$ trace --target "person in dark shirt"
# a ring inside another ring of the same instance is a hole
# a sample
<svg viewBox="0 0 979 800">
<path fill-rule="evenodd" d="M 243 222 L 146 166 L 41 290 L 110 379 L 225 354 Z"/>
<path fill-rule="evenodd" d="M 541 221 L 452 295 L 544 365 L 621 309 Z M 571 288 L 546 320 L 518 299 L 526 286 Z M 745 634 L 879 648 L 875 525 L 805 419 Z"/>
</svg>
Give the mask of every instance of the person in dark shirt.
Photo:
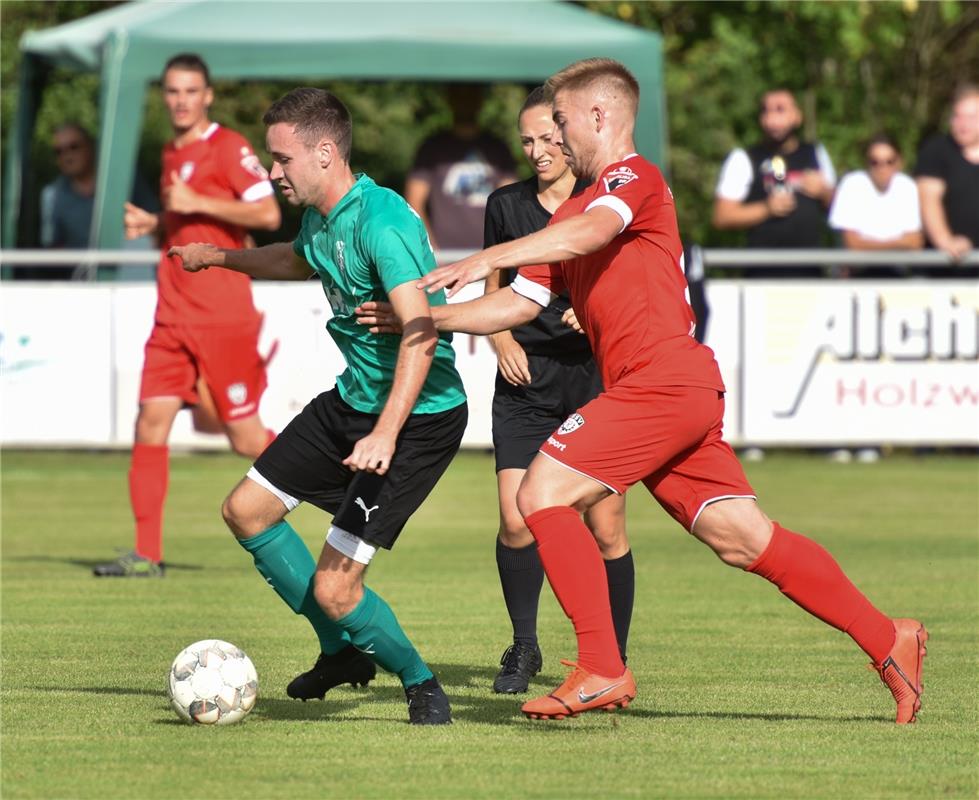
<svg viewBox="0 0 979 800">
<path fill-rule="evenodd" d="M 566 294 L 555 299 L 536 319 L 511 331 L 502 331 L 490 337 L 499 362 L 492 412 L 500 513 L 496 557 L 504 598 L 513 628 L 513 643 L 505 651 L 493 689 L 499 693 L 527 692 L 529 679 L 541 669 L 542 659 L 537 640 L 537 608 L 544 575 L 534 539 L 517 508 L 516 490 L 540 446 L 565 419 L 603 390 L 587 338 L 564 323 L 571 304 Z M 523 150 L 535 173 L 532 178 L 497 189 L 488 199 L 485 218 L 484 248 L 516 239 L 545 228 L 553 213 L 568 197 L 588 184 L 576 182 L 559 148 L 550 141 L 553 124 L 550 105 L 541 86 L 529 94 L 517 120 Z M 619 649 L 624 661 L 634 596 L 634 566 L 625 529 L 625 497 L 613 494 L 590 510 L 584 518 L 598 541 L 603 556 Z M 512 272 L 495 270 L 486 280 L 485 291 L 490 294 L 509 282 Z"/>
<path fill-rule="evenodd" d="M 415 161 L 406 181 L 405 198 L 424 221 L 434 248 L 474 250 L 480 247 L 484 213 L 488 196 L 493 190 L 514 180 L 515 174 L 513 159 L 507 146 L 496 137 L 482 130 L 477 119 L 483 99 L 482 87 L 474 84 L 451 84 L 447 91 L 447 98 L 453 114 L 453 128 L 435 134 L 424 141 L 416 154 Z"/>
<path fill-rule="evenodd" d="M 747 230 L 747 245 L 752 248 L 813 248 L 821 246 L 825 228 L 826 209 L 832 198 L 836 175 L 828 154 L 822 144 L 803 142 L 799 136 L 802 113 L 792 93 L 786 89 L 775 89 L 765 93 L 760 104 L 759 123 L 764 136 L 762 142 L 746 150 L 739 148 L 732 151 L 723 164 L 715 193 L 713 225 L 721 230 Z M 748 277 L 794 277 L 807 275 L 806 269 L 798 267 L 746 270 Z"/>
<path fill-rule="evenodd" d="M 979 247 L 979 86 L 966 85 L 959 88 L 954 95 L 948 134 L 938 134 L 928 139 L 921 149 L 915 171 L 925 232 L 931 245 L 947 253 L 953 261 L 960 261 L 969 251 Z"/>
</svg>

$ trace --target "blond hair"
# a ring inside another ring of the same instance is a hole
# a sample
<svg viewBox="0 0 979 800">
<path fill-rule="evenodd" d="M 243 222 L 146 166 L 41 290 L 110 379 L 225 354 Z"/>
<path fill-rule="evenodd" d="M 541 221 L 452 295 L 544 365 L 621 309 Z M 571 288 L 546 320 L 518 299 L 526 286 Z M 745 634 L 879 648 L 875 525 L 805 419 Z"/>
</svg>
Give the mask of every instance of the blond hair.
<svg viewBox="0 0 979 800">
<path fill-rule="evenodd" d="M 576 91 L 587 88 L 594 88 L 611 98 L 624 100 L 634 114 L 638 108 L 639 96 L 639 84 L 633 74 L 621 63 L 613 59 L 597 57 L 574 62 L 549 78 L 544 85 L 546 95 L 551 102 L 558 91 Z"/>
</svg>

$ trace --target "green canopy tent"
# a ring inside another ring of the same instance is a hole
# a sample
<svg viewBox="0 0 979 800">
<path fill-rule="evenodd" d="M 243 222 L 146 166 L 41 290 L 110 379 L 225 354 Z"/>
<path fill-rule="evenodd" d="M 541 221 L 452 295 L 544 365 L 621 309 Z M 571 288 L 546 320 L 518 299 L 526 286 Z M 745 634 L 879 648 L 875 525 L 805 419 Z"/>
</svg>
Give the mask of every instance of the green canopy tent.
<svg viewBox="0 0 979 800">
<path fill-rule="evenodd" d="M 167 59 L 178 52 L 193 51 L 204 55 L 216 79 L 301 79 L 324 78 L 400 80 L 537 82 L 577 59 L 596 56 L 614 57 L 632 69 L 640 84 L 643 98 L 636 133 L 637 146 L 649 158 L 661 164 L 666 156 L 666 143 L 661 40 L 659 35 L 594 14 L 578 6 L 552 0 L 459 2 L 305 2 L 298 0 L 189 0 L 145 0 L 116 7 L 67 24 L 23 36 L 18 120 L 9 144 L 3 246 L 14 246 L 25 181 L 23 161 L 33 134 L 38 100 L 51 65 L 101 72 L 98 186 L 94 207 L 92 241 L 100 248 L 117 248 L 123 239 L 119 211 L 132 183 L 146 91 Z"/>
</svg>

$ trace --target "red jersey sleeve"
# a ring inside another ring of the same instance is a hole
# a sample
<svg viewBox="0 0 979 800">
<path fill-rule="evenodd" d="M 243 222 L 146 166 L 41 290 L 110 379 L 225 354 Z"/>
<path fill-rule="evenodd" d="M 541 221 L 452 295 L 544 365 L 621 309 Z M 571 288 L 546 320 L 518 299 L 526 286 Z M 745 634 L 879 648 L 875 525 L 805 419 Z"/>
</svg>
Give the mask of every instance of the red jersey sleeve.
<svg viewBox="0 0 979 800">
<path fill-rule="evenodd" d="M 622 160 L 607 167 L 597 183 L 597 196 L 585 208 L 586 212 L 592 208 L 600 206 L 609 207 L 621 217 L 623 222 L 620 232 L 626 230 L 648 203 L 660 201 L 667 188 L 660 172 L 655 166 L 638 158 Z"/>
<path fill-rule="evenodd" d="M 560 264 L 543 264 L 521 267 L 510 286 L 515 292 L 534 301 L 543 307 L 547 307 L 557 296 L 567 292 Z"/>
<path fill-rule="evenodd" d="M 243 201 L 252 202 L 274 194 L 274 190 L 264 167 L 246 139 L 238 133 L 222 128 L 222 137 L 218 151 L 218 160 L 221 173 L 227 180 L 234 194 Z"/>
</svg>

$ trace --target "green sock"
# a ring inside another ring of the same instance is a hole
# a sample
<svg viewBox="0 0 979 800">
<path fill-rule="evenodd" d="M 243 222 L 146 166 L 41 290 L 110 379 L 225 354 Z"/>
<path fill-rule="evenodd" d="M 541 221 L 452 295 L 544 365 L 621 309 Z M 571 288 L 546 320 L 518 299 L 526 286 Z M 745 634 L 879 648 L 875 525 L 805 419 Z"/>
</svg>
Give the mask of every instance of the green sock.
<svg viewBox="0 0 979 800">
<path fill-rule="evenodd" d="M 405 635 L 389 605 L 365 585 L 363 598 L 354 610 L 337 621 L 349 635 L 354 646 L 371 657 L 381 668 L 398 675 L 405 687 L 414 686 L 434 676 Z"/>
<path fill-rule="evenodd" d="M 307 618 L 318 636 L 322 652 L 331 655 L 350 645 L 350 638 L 342 627 L 328 618 L 315 600 L 313 586 L 315 563 L 308 548 L 289 523 L 284 520 L 253 537 L 238 540 L 240 545 L 252 555 L 258 571 L 294 612 Z"/>
</svg>

